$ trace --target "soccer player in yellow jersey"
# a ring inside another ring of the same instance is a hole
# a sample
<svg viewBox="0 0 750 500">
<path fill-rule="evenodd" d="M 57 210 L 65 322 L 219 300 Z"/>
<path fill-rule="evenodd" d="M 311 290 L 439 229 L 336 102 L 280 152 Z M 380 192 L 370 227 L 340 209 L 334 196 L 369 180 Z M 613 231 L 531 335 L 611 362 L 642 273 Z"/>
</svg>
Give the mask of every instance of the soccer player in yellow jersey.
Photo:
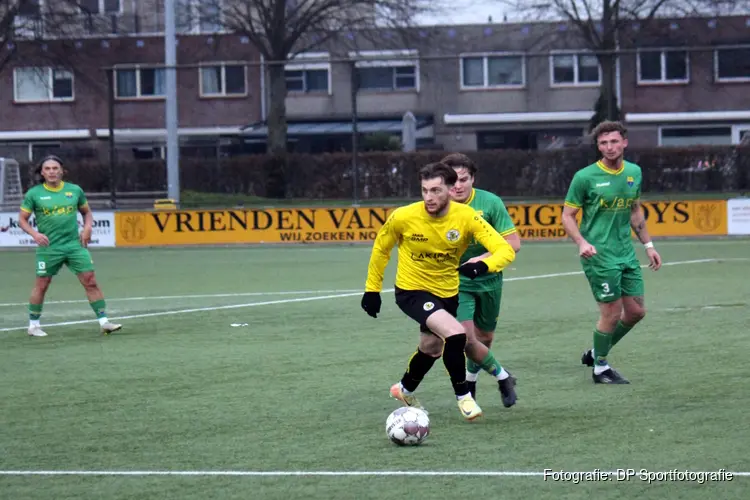
<svg viewBox="0 0 750 500">
<path fill-rule="evenodd" d="M 369 264 L 365 291 L 360 305 L 371 317 L 376 317 L 381 308 L 380 292 L 383 284 L 384 271 L 389 261 L 393 247 L 398 245 L 398 265 L 395 285 L 396 303 L 405 314 L 419 323 L 421 335 L 436 335 L 444 341 L 443 361 L 452 383 L 458 406 L 464 418 L 472 420 L 482 415 L 482 411 L 471 396 L 466 379 L 466 362 L 464 352 L 467 340 L 465 327 L 456 319 L 458 304 L 459 273 L 472 279 L 490 272 L 499 272 L 514 260 L 516 254 L 510 244 L 470 206 L 450 201 L 450 190 L 456 182 L 457 175 L 454 169 L 442 163 L 432 163 L 421 169 L 420 174 L 423 201 L 395 209 L 379 232 L 375 240 Z M 390 395 L 408 406 L 421 407 L 413 393 L 439 356 L 430 356 L 418 348 L 409 361 L 408 367 L 400 382 L 391 386 Z M 475 239 L 492 254 L 484 259 L 459 265 L 461 256 Z"/>
</svg>

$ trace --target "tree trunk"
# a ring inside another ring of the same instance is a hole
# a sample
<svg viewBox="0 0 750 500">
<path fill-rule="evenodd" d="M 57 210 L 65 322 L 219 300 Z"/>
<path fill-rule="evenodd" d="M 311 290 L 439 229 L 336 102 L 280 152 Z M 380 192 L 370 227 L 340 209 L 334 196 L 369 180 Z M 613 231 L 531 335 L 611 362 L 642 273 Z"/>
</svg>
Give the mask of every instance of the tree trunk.
<svg viewBox="0 0 750 500">
<path fill-rule="evenodd" d="M 287 151 L 287 125 L 285 100 L 287 96 L 287 92 L 284 68 L 283 64 L 271 64 L 269 67 L 269 77 L 270 95 L 269 110 L 267 120 L 268 131 L 267 146 L 267 152 L 276 155 L 285 155 Z"/>
<path fill-rule="evenodd" d="M 618 106 L 616 98 L 615 77 L 615 64 L 616 58 L 612 55 L 604 55 L 600 60 L 602 68 L 602 75 L 601 94 L 606 105 L 606 114 L 607 120 L 617 120 L 619 114 L 617 110 Z"/>
</svg>

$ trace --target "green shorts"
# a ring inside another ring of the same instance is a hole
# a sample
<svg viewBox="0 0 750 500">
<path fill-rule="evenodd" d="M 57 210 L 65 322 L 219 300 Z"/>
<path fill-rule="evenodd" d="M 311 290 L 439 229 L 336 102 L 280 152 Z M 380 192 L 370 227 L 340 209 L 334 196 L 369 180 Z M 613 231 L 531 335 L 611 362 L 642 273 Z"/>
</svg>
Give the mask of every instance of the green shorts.
<svg viewBox="0 0 750 500">
<path fill-rule="evenodd" d="M 64 264 L 75 274 L 86 272 L 94 271 L 94 266 L 92 257 L 88 249 L 82 247 L 62 248 L 38 247 L 36 253 L 36 275 L 40 277 L 52 277 L 56 275 Z"/>
<path fill-rule="evenodd" d="M 498 323 L 502 294 L 502 283 L 500 282 L 497 287 L 489 290 L 481 291 L 469 291 L 459 289 L 459 304 L 457 318 L 460 322 L 467 321 L 474 321 L 475 327 L 485 332 L 494 332 Z"/>
<path fill-rule="evenodd" d="M 629 262 L 610 265 L 583 263 L 583 270 L 588 281 L 596 301 L 602 303 L 612 302 L 624 297 L 631 297 L 644 296 L 645 290 L 643 276 L 640 264 L 636 259 Z"/>
</svg>

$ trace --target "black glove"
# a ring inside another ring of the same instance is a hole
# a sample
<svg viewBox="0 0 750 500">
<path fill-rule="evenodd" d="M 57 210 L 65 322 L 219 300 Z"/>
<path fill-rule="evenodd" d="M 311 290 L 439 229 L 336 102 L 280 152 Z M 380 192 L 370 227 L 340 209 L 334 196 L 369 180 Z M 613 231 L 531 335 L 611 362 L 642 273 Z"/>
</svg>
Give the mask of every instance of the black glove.
<svg viewBox="0 0 750 500">
<path fill-rule="evenodd" d="M 458 272 L 463 275 L 471 279 L 475 279 L 479 276 L 486 274 L 488 271 L 488 266 L 482 261 L 477 262 L 463 264 L 458 268 Z"/>
<path fill-rule="evenodd" d="M 377 318 L 377 315 L 380 311 L 382 302 L 379 292 L 365 292 L 363 296 L 361 301 L 361 305 L 362 309 L 366 311 L 368 315 L 374 318 Z"/>
</svg>

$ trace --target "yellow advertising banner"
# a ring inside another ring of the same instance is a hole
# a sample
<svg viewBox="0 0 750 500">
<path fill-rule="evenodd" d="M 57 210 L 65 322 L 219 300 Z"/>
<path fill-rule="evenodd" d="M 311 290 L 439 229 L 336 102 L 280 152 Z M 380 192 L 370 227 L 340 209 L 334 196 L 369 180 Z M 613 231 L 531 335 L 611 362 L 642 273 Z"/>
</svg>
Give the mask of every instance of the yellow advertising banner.
<svg viewBox="0 0 750 500">
<path fill-rule="evenodd" d="M 668 236 L 714 236 L 727 234 L 727 205 L 725 200 L 683 200 L 679 201 L 642 201 L 641 203 L 647 222 L 647 227 L 651 236 L 659 237 Z M 507 208 L 522 239 L 560 239 L 568 237 L 562 225 L 562 217 L 563 207 L 562 203 L 552 203 L 548 204 L 508 204 Z"/>
<path fill-rule="evenodd" d="M 366 207 L 362 208 L 312 208 L 174 211 L 136 212 L 116 212 L 116 246 L 149 246 L 246 243 L 283 243 L 359 242 L 372 241 L 394 207 Z"/>
<path fill-rule="evenodd" d="M 145 246 L 256 243 L 300 243 L 361 242 L 372 241 L 394 207 L 372 207 L 350 208 L 305 208 L 184 211 L 116 212 L 116 246 Z M 655 237 L 672 236 L 714 236 L 728 234 L 726 200 L 685 200 L 681 201 L 644 201 L 642 204 L 650 234 Z M 543 204 L 508 204 L 507 207 L 522 239 L 556 240 L 568 237 L 562 226 L 563 203 Z"/>
</svg>

